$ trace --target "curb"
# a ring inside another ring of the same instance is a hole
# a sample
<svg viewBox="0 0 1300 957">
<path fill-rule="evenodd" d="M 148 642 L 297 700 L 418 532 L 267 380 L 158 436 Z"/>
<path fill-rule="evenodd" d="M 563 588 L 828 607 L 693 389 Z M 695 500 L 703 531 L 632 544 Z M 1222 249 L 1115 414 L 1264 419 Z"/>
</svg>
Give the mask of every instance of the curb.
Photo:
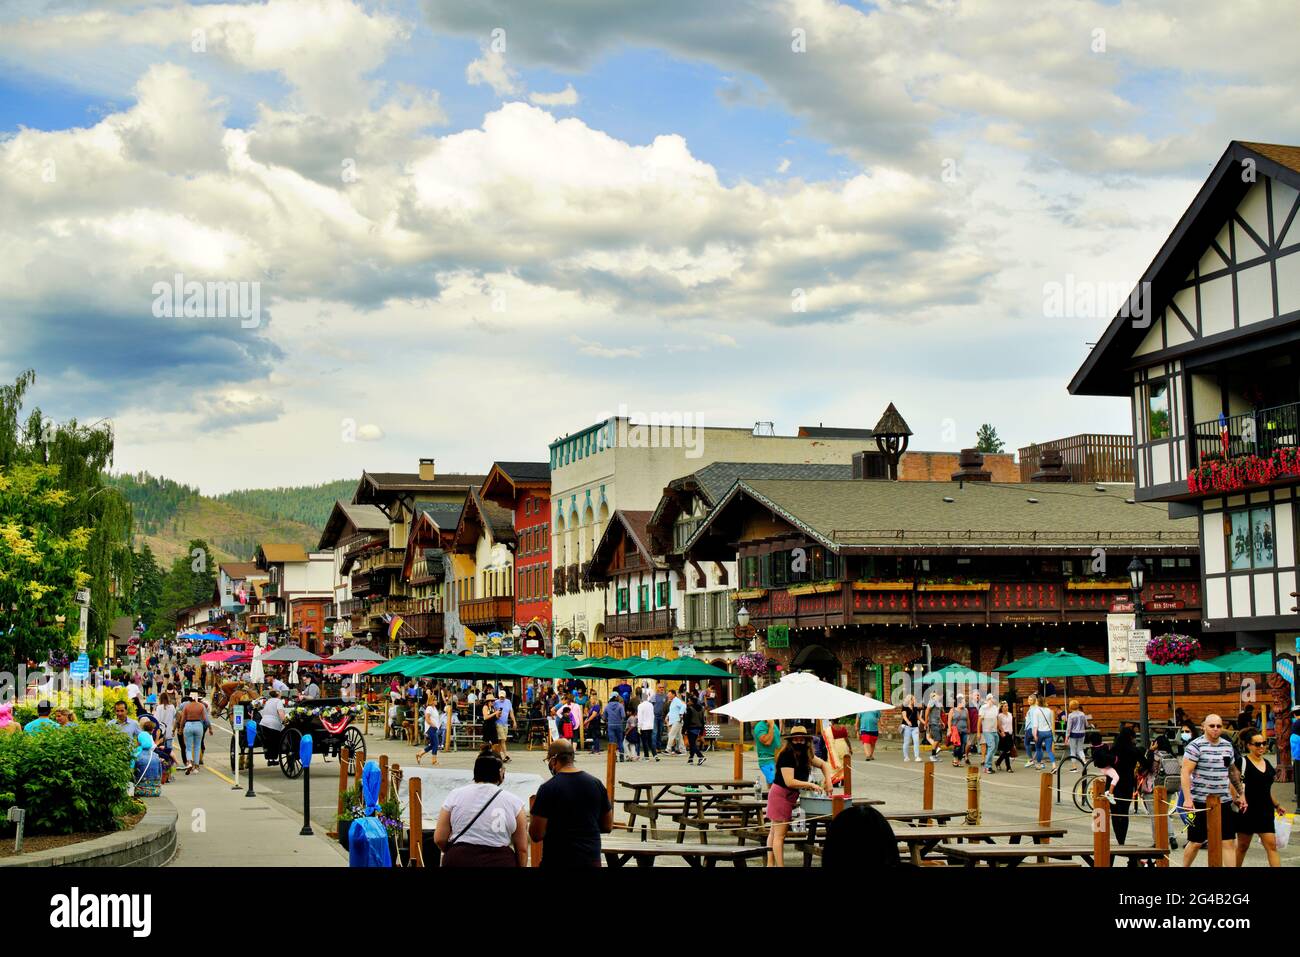
<svg viewBox="0 0 1300 957">
<path fill-rule="evenodd" d="M 176 832 L 178 812 L 167 798 L 148 798 L 149 809 L 139 823 L 129 831 L 118 832 L 73 845 L 23 854 L 19 857 L 0 860 L 0 867 L 159 867 L 168 863 L 175 854 L 177 845 Z"/>
</svg>

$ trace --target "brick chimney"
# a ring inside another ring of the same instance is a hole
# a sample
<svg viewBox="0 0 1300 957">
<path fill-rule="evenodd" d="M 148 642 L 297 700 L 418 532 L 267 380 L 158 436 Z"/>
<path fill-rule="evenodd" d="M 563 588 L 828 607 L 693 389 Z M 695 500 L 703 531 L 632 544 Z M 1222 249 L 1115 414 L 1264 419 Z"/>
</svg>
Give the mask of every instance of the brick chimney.
<svg viewBox="0 0 1300 957">
<path fill-rule="evenodd" d="M 421 458 L 419 461 L 419 477 L 421 481 L 434 481 L 436 476 L 435 461 L 433 458 Z"/>
<path fill-rule="evenodd" d="M 1059 483 L 1071 482 L 1071 474 L 1064 468 L 1062 453 L 1056 449 L 1043 449 L 1040 454 L 1039 465 L 1039 470 L 1032 474 L 1030 478 L 1030 482 Z"/>
<path fill-rule="evenodd" d="M 991 481 L 992 473 L 984 468 L 984 454 L 973 448 L 961 450 L 958 462 L 958 470 L 951 475 L 951 481 L 978 481 L 987 482 Z"/>
</svg>

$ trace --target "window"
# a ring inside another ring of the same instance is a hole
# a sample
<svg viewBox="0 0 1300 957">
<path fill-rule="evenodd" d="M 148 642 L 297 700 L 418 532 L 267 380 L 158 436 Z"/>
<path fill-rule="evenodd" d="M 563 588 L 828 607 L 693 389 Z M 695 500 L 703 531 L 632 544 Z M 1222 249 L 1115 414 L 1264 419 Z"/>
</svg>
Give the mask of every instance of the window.
<svg viewBox="0 0 1300 957">
<path fill-rule="evenodd" d="M 774 552 L 771 557 L 771 583 L 774 588 L 784 586 L 787 582 L 791 559 L 791 552 L 787 551 Z"/>
<path fill-rule="evenodd" d="M 665 581 L 657 584 L 657 607 L 663 608 L 671 605 L 671 581 Z"/>
<path fill-rule="evenodd" d="M 1147 384 L 1148 410 L 1148 441 L 1156 441 L 1170 437 L 1170 414 L 1169 379 L 1163 378 L 1152 381 Z"/>
<path fill-rule="evenodd" d="M 629 609 L 629 588 L 619 588 L 616 592 L 616 612 L 621 613 L 626 613 Z"/>
<path fill-rule="evenodd" d="M 650 599 L 650 586 L 644 584 L 639 586 L 638 591 L 638 611 L 647 611 L 651 610 Z"/>
<path fill-rule="evenodd" d="M 1275 567 L 1275 539 L 1273 529 L 1274 519 L 1272 506 L 1266 506 L 1229 512 L 1225 519 L 1225 532 L 1228 538 L 1228 553 L 1230 557 L 1230 569 L 1235 570 Z"/>
<path fill-rule="evenodd" d="M 760 587 L 760 564 L 758 556 L 750 556 L 741 559 L 741 587 L 748 588 Z"/>
</svg>

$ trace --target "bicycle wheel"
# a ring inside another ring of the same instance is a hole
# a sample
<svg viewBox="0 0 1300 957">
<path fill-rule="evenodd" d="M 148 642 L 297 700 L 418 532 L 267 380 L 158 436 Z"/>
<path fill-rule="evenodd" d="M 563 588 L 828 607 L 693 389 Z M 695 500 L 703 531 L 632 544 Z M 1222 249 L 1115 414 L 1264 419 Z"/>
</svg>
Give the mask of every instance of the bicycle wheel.
<svg viewBox="0 0 1300 957">
<path fill-rule="evenodd" d="M 1092 778 L 1085 771 L 1075 783 L 1072 789 L 1072 796 L 1073 802 L 1078 810 L 1084 813 L 1091 813 L 1092 808 L 1090 800 L 1090 785 Z"/>
</svg>

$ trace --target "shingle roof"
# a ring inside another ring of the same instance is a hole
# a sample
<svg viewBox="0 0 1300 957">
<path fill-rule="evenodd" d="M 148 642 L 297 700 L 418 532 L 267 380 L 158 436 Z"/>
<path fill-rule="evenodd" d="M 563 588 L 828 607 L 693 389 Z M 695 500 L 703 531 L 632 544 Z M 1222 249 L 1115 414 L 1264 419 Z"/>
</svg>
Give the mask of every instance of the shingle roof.
<svg viewBox="0 0 1300 957">
<path fill-rule="evenodd" d="M 854 438 L 871 439 L 874 434 L 871 429 L 826 427 L 820 426 L 799 426 L 797 435 L 803 437 L 826 438 Z"/>
<path fill-rule="evenodd" d="M 219 564 L 219 570 L 223 572 L 233 580 L 239 580 L 246 579 L 251 576 L 257 576 L 263 574 L 254 562 L 228 562 Z"/>
<path fill-rule="evenodd" d="M 367 472 L 363 474 L 380 489 L 415 490 L 436 486 L 479 486 L 486 476 L 463 473 L 438 473 L 433 480 L 422 480 L 418 473 L 389 473 Z"/>
<path fill-rule="evenodd" d="M 889 435 L 889 434 L 909 436 L 913 434 L 905 421 L 891 401 L 873 430 L 873 434 Z"/>
<path fill-rule="evenodd" d="M 1008 546 L 1161 545 L 1194 549 L 1198 543 L 1196 518 L 1170 520 L 1164 505 L 1128 504 L 1133 487 L 1114 483 L 1100 493 L 1091 486 L 1047 486 L 1036 483 L 872 482 L 836 482 L 757 480 L 741 481 L 722 504 L 729 505 L 741 493 L 749 495 L 808 534 L 839 551 L 859 546 L 921 547 Z M 725 508 L 717 508 L 691 541 L 698 540 Z"/>
<path fill-rule="evenodd" d="M 263 544 L 259 546 L 259 550 L 268 563 L 286 563 L 307 562 L 308 558 L 303 546 L 295 544 Z"/>
<path fill-rule="evenodd" d="M 1273 161 L 1290 169 L 1300 172 L 1300 146 L 1258 143 L 1258 142 L 1241 141 L 1243 146 L 1249 148 Z"/>
<path fill-rule="evenodd" d="M 507 474 L 515 482 L 528 481 L 536 482 L 550 480 L 550 462 L 509 462 L 499 461 L 494 464 Z"/>
<path fill-rule="evenodd" d="M 460 519 L 464 507 L 463 503 L 420 502 L 416 502 L 415 507 L 416 511 L 426 513 L 442 531 L 454 531 Z"/>
<path fill-rule="evenodd" d="M 738 479 L 753 480 L 820 480 L 825 481 L 850 480 L 854 477 L 852 463 L 837 464 L 775 463 L 715 462 L 695 472 L 694 477 L 707 504 L 711 507 L 717 504 Z"/>
</svg>

